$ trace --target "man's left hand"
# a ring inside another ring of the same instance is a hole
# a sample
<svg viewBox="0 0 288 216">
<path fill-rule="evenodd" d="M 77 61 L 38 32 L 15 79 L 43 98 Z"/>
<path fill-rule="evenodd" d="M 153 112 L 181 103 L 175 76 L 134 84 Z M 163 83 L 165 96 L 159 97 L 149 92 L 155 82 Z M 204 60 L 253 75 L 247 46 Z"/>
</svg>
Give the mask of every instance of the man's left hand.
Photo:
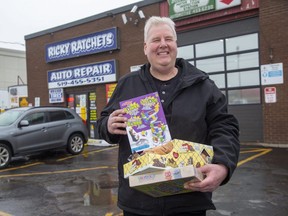
<svg viewBox="0 0 288 216">
<path fill-rule="evenodd" d="M 206 176 L 204 180 L 199 182 L 186 182 L 184 185 L 185 188 L 193 191 L 208 192 L 212 192 L 218 188 L 219 186 L 227 176 L 228 172 L 228 170 L 226 166 L 218 164 L 208 164 L 198 168 L 199 171 L 203 173 L 204 176 Z"/>
</svg>

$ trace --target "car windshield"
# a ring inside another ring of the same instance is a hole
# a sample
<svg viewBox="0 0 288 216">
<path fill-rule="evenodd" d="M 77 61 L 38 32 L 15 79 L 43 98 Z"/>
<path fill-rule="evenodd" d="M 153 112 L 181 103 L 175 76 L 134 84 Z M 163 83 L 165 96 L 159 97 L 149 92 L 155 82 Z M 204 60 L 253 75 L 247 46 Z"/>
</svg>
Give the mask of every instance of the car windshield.
<svg viewBox="0 0 288 216">
<path fill-rule="evenodd" d="M 0 126 L 7 126 L 13 123 L 24 111 L 25 110 L 10 110 L 6 111 L 0 115 Z"/>
</svg>

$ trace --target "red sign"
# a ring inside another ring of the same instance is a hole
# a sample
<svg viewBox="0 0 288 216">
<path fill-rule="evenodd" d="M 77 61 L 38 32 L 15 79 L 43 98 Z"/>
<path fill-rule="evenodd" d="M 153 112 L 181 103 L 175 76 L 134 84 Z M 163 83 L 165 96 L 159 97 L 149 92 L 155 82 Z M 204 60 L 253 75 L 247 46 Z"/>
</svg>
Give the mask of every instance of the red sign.
<svg viewBox="0 0 288 216">
<path fill-rule="evenodd" d="M 220 2 L 221 2 L 228 5 L 232 2 L 234 1 L 232 0 L 220 0 Z"/>
<path fill-rule="evenodd" d="M 276 103 L 276 87 L 266 87 L 265 89 L 264 87 L 265 99 L 265 103 Z"/>
</svg>

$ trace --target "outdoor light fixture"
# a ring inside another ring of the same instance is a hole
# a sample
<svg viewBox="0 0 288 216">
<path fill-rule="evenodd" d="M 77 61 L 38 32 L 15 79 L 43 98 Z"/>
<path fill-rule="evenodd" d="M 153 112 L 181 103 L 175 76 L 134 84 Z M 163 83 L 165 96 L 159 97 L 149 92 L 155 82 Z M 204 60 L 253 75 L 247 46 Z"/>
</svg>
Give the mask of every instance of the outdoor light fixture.
<svg viewBox="0 0 288 216">
<path fill-rule="evenodd" d="M 128 21 L 126 15 L 124 14 L 122 14 L 122 20 L 124 24 L 127 24 Z"/>
<path fill-rule="evenodd" d="M 133 13 L 135 13 L 137 11 L 138 7 L 137 5 L 134 5 L 130 12 Z"/>
<path fill-rule="evenodd" d="M 145 19 L 145 16 L 142 10 L 140 10 L 139 9 L 138 14 L 141 19 Z"/>
<path fill-rule="evenodd" d="M 134 5 L 129 13 L 130 13 L 129 15 L 123 14 L 122 15 L 122 20 L 125 25 L 129 22 L 133 23 L 136 27 L 137 26 L 140 20 L 141 19 L 145 19 L 145 16 L 143 11 L 142 10 L 138 10 L 138 6 L 136 5 Z"/>
</svg>

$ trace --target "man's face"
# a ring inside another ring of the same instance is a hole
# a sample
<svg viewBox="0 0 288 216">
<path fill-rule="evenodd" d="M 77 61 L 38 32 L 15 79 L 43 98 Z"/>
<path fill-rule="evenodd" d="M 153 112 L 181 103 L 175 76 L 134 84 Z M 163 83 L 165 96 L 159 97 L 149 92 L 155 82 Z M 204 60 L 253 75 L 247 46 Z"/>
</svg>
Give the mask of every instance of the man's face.
<svg viewBox="0 0 288 216">
<path fill-rule="evenodd" d="M 167 67 L 174 67 L 177 55 L 177 43 L 175 38 L 171 29 L 168 25 L 164 24 L 162 24 L 155 26 L 151 27 L 148 33 L 146 42 L 144 44 L 144 52 L 147 57 L 147 58 L 150 63 L 152 68 L 160 70 Z"/>
</svg>

